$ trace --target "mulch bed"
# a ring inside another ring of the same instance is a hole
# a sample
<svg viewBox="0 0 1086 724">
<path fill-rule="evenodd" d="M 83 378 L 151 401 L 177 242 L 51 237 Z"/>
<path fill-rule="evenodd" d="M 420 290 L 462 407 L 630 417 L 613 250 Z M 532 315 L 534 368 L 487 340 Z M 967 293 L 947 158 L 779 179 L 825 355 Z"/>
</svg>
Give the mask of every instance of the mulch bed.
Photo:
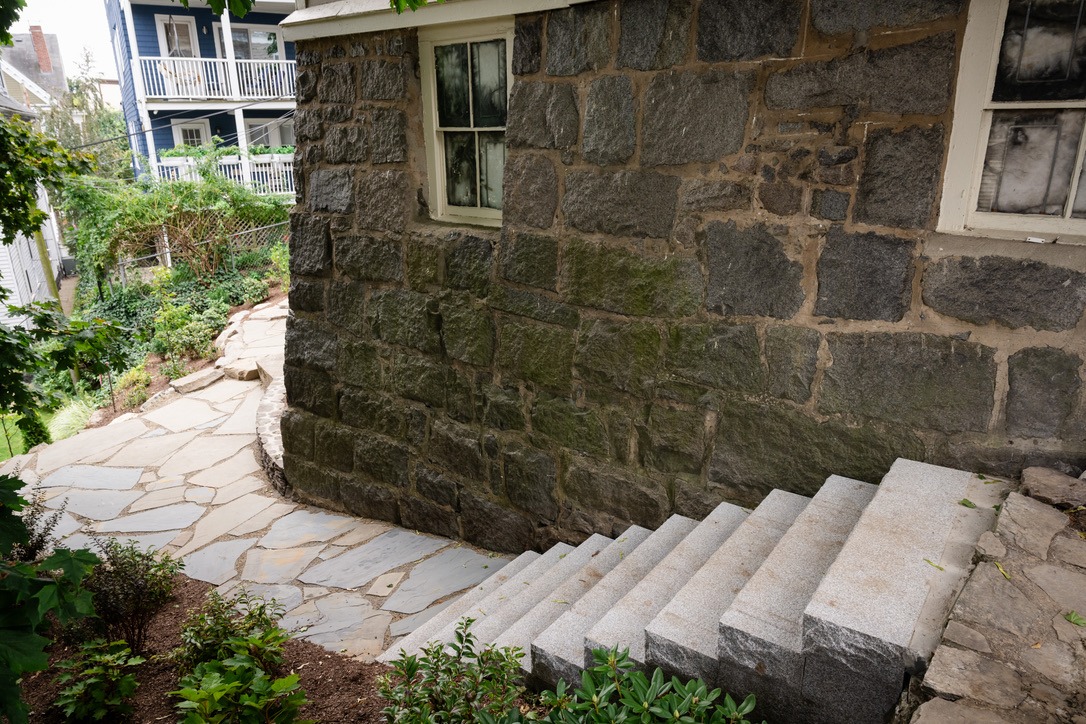
<svg viewBox="0 0 1086 724">
<path fill-rule="evenodd" d="M 310 702 L 302 711 L 303 718 L 325 723 L 375 723 L 384 721 L 381 711 L 385 704 L 377 692 L 377 678 L 389 669 L 381 664 L 364 664 L 305 641 L 293 639 L 286 645 L 284 666 L 277 676 L 296 672 Z M 178 575 L 175 601 L 156 616 L 149 631 L 146 657 L 148 661 L 134 670 L 139 686 L 133 701 L 135 710 L 132 722 L 175 722 L 180 719 L 168 693 L 177 689 L 178 673 L 170 662 L 152 658 L 158 654 L 163 654 L 180 645 L 180 631 L 187 612 L 200 606 L 210 585 Z M 52 682 L 59 670 L 52 669 L 27 676 L 23 682 L 24 697 L 32 711 L 30 721 L 50 724 L 65 722 L 65 716 L 51 706 L 61 687 Z M 50 662 L 54 663 L 71 657 L 78 651 L 78 644 L 57 643 L 50 650 Z"/>
</svg>

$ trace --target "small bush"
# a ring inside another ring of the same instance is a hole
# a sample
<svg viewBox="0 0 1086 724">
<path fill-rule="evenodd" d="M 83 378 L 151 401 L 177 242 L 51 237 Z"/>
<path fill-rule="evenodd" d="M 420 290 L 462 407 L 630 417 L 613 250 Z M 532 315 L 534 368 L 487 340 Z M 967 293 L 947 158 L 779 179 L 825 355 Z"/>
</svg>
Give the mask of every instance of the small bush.
<svg viewBox="0 0 1086 724">
<path fill-rule="evenodd" d="M 134 541 L 123 544 L 115 539 L 95 540 L 103 561 L 86 582 L 87 589 L 92 593 L 96 611 L 103 627 L 111 639 L 124 639 L 137 654 L 143 651 L 148 627 L 153 617 L 172 598 L 175 576 L 183 567 L 183 562 L 172 558 L 167 552 L 142 551 Z"/>
<path fill-rule="evenodd" d="M 138 686 L 135 675 L 126 671 L 144 662 L 143 658 L 131 655 L 131 651 L 124 641 L 106 642 L 98 640 L 83 644 L 79 656 L 57 664 L 60 668 L 68 670 L 56 677 L 56 682 L 68 685 L 63 688 L 54 703 L 72 721 L 107 721 L 127 718 L 133 711 L 129 701 Z"/>
<path fill-rule="evenodd" d="M 90 399 L 84 398 L 73 398 L 64 403 L 54 414 L 49 422 L 48 427 L 51 438 L 55 441 L 65 439 L 74 435 L 83 429 L 96 408 Z"/>
<path fill-rule="evenodd" d="M 51 442 L 49 431 L 37 413 L 31 412 L 28 414 L 23 414 L 17 419 L 16 424 L 22 435 L 24 443 L 25 449 L 29 450 L 39 444 Z"/>
<path fill-rule="evenodd" d="M 67 500 L 56 510 L 47 509 L 44 491 L 36 487 L 30 493 L 30 499 L 22 511 L 22 522 L 26 530 L 26 542 L 13 544 L 10 554 L 10 559 L 19 562 L 33 563 L 37 561 L 52 548 L 56 542 L 53 534 L 67 506 Z"/>
<path fill-rule="evenodd" d="M 262 301 L 267 298 L 269 290 L 269 284 L 264 280 L 256 277 L 248 276 L 243 278 L 242 283 L 242 292 L 244 304 L 254 304 Z"/>
<path fill-rule="evenodd" d="M 408 724 L 423 724 L 434 721 L 451 722 L 487 722 L 510 713 L 524 689 L 520 682 L 519 660 L 524 654 L 517 648 L 495 648 L 488 646 L 479 651 L 470 629 L 473 619 L 465 618 L 457 625 L 454 642 L 447 647 L 441 643 L 433 643 L 425 649 L 422 656 L 401 656 L 393 665 L 393 671 L 379 680 L 379 693 L 391 704 L 382 711 L 390 722 Z"/>
<path fill-rule="evenodd" d="M 121 398 L 125 407 L 134 407 L 140 405 L 148 399 L 148 389 L 152 382 L 151 376 L 146 369 L 146 362 L 141 362 L 140 364 L 127 370 L 116 382 L 115 391 Z"/>
<path fill-rule="evenodd" d="M 287 243 L 283 242 L 279 242 L 270 248 L 270 258 L 272 265 L 270 276 L 279 282 L 281 289 L 286 290 L 289 286 L 290 282 L 289 259 L 289 247 Z"/>
<path fill-rule="evenodd" d="M 243 590 L 229 599 L 212 590 L 202 607 L 190 613 L 181 631 L 182 645 L 172 653 L 172 657 L 183 671 L 189 671 L 199 664 L 229 657 L 240 641 L 251 642 L 248 652 L 262 668 L 269 669 L 282 662 L 282 649 L 288 637 L 276 624 L 283 614 L 283 607 L 274 600 L 268 601 Z"/>
</svg>

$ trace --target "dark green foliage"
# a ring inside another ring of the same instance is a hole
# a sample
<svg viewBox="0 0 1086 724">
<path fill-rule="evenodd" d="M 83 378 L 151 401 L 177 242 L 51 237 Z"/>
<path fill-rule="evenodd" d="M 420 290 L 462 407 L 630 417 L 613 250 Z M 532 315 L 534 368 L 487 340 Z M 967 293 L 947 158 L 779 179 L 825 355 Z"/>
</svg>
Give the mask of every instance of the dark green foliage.
<svg viewBox="0 0 1086 724">
<path fill-rule="evenodd" d="M 275 623 L 283 616 L 283 607 L 274 600 L 268 601 L 244 590 L 228 599 L 213 590 L 209 593 L 203 607 L 190 613 L 181 631 L 182 645 L 171 654 L 183 671 L 190 671 L 199 664 L 229 657 L 240 642 L 253 642 L 248 651 L 260 667 L 266 669 L 275 668 L 282 660 L 282 648 L 288 637 Z"/>
<path fill-rule="evenodd" d="M 98 560 L 90 551 L 57 550 L 37 564 L 12 561 L 12 550 L 15 545 L 26 547 L 31 541 L 24 522 L 18 514 L 27 503 L 18 493 L 24 483 L 16 477 L 0 476 L 0 715 L 13 724 L 25 724 L 28 715 L 17 682 L 24 674 L 45 669 L 49 665 L 45 649 L 51 642 L 43 634 L 48 625 L 48 617 L 52 616 L 63 625 L 93 614 L 91 595 L 80 586 Z"/>
<path fill-rule="evenodd" d="M 26 542 L 13 544 L 9 557 L 14 561 L 31 563 L 40 559 L 56 542 L 52 534 L 59 522 L 67 506 L 67 500 L 57 509 L 52 511 L 46 507 L 44 492 L 39 488 L 34 488 L 31 494 L 31 498 L 22 510 L 22 523 L 26 530 Z"/>
<path fill-rule="evenodd" d="M 28 450 L 39 444 L 51 442 L 51 438 L 48 430 L 35 410 L 24 410 L 16 422 L 18 428 L 22 434 L 25 447 Z"/>
<path fill-rule="evenodd" d="M 493 721 L 513 710 L 515 702 L 525 689 L 520 682 L 519 659 L 524 655 L 518 648 L 494 648 L 489 646 L 477 651 L 475 636 L 469 631 L 474 619 L 464 618 L 457 626 L 454 642 L 447 647 L 441 643 L 433 643 L 425 649 L 422 656 L 402 656 L 393 665 L 393 671 L 380 679 L 379 692 L 390 704 L 383 711 L 389 722 L 395 724 L 424 724 L 428 722 L 476 722 Z"/>
<path fill-rule="evenodd" d="M 56 682 L 67 686 L 62 689 L 54 703 L 70 721 L 115 721 L 129 717 L 133 710 L 129 702 L 138 685 L 134 674 L 126 671 L 144 662 L 144 658 L 133 656 L 125 641 L 106 642 L 99 639 L 82 645 L 80 652 L 75 658 L 61 662 L 57 666 L 65 671 L 56 678 Z"/>
<path fill-rule="evenodd" d="M 86 587 L 93 595 L 94 604 L 101 626 L 111 639 L 123 639 L 129 643 L 133 651 L 142 653 L 148 627 L 155 614 L 162 609 L 172 597 L 175 577 L 183 567 L 183 563 L 164 552 L 144 552 L 134 540 L 124 544 L 114 539 L 94 541 L 102 556 L 102 562 L 86 582 Z"/>
</svg>

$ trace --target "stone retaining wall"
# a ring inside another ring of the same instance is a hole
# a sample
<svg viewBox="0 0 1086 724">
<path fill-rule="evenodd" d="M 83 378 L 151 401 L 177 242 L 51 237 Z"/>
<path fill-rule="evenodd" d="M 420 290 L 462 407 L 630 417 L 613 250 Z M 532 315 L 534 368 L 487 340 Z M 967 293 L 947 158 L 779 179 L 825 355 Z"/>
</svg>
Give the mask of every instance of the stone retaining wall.
<svg viewBox="0 0 1086 724">
<path fill-rule="evenodd" d="M 283 421 L 286 475 L 300 497 L 506 551 L 620 530 L 632 522 L 655 527 L 673 512 L 700 518 L 722 499 L 753 505 L 775 486 L 811 495 L 830 472 L 876 482 L 898 455 L 994 473 L 1013 473 L 1026 464 L 1086 465 L 1086 408 L 1082 358 L 1086 353 L 1086 249 L 933 236 L 966 6 L 959 0 L 904 5 L 890 0 L 859 4 L 827 0 L 622 0 L 517 18 L 502 229 L 456 227 L 428 220 L 416 35 L 411 30 L 298 43 L 298 206 L 292 216 L 292 318 L 287 335 L 286 381 L 289 409 Z"/>
</svg>

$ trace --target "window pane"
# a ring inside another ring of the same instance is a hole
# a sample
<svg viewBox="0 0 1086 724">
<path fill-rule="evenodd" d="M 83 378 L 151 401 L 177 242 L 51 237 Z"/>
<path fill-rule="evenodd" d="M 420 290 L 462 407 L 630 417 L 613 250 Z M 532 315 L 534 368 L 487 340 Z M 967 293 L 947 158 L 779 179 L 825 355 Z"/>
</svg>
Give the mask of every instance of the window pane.
<svg viewBox="0 0 1086 724">
<path fill-rule="evenodd" d="M 480 175 L 480 206 L 500 210 L 502 206 L 502 184 L 505 153 L 504 133 L 498 132 L 479 133 Z"/>
<path fill-rule="evenodd" d="M 204 144 L 203 128 L 199 126 L 191 126 L 189 127 L 182 127 L 180 130 L 182 144 L 188 146 L 198 146 Z"/>
<path fill-rule="evenodd" d="M 251 54 L 253 59 L 258 59 L 265 60 L 278 58 L 278 54 L 277 37 L 276 33 L 259 30 L 250 30 L 250 40 Z"/>
<path fill-rule="evenodd" d="M 504 40 L 496 40 L 483 43 L 475 43 L 471 44 L 472 60 L 472 82 L 474 121 L 474 127 L 487 127 L 504 126 L 506 122 L 507 93 L 506 88 L 506 49 Z"/>
<path fill-rule="evenodd" d="M 271 146 L 270 135 L 270 128 L 266 121 L 261 121 L 248 125 L 249 137 L 249 143 L 253 145 Z"/>
<path fill-rule="evenodd" d="M 1084 111 L 1069 110 L 1065 111 L 998 111 L 994 113 L 984 166 L 977 210 L 1029 214 L 1062 215 L 1068 195 L 1084 118 Z"/>
<path fill-rule="evenodd" d="M 471 126 L 469 105 L 467 44 L 441 45 L 434 48 L 435 56 L 439 125 L 443 127 L 467 127 Z"/>
<path fill-rule="evenodd" d="M 477 188 L 475 136 L 474 132 L 444 132 L 446 193 L 448 205 L 477 207 Z"/>
<path fill-rule="evenodd" d="M 236 59 L 252 59 L 252 54 L 250 48 L 248 29 L 240 28 L 232 28 L 231 30 L 233 41 L 234 53 Z"/>
<path fill-rule="evenodd" d="M 164 29 L 167 48 L 167 56 L 172 57 L 186 57 L 190 58 L 195 56 L 193 39 L 191 33 L 192 27 L 186 23 L 176 23 L 171 20 L 166 25 Z"/>
<path fill-rule="evenodd" d="M 282 123 L 280 127 L 280 136 L 282 145 L 291 146 L 296 145 L 295 136 L 294 123 L 291 119 Z"/>
<path fill-rule="evenodd" d="M 1021 101 L 1086 99 L 1086 29 L 1082 28 L 1084 0 L 1010 0 L 992 99 L 998 101 Z"/>
</svg>

